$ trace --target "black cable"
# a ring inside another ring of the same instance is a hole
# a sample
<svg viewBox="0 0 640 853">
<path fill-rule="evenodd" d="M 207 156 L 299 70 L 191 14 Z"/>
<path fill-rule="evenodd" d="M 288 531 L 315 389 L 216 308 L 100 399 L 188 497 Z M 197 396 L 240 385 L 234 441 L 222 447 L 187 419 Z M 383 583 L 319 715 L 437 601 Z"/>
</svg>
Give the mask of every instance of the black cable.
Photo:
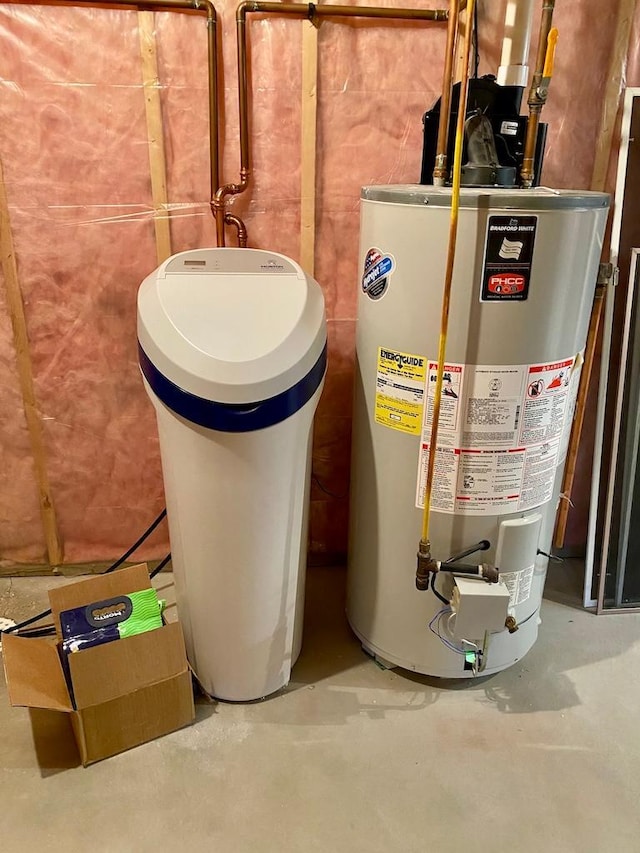
<svg viewBox="0 0 640 853">
<path fill-rule="evenodd" d="M 102 574 L 106 574 L 116 570 L 140 547 L 157 527 L 165 517 L 167 513 L 165 508 L 152 523 L 142 535 L 122 556 L 106 569 Z M 52 609 L 48 609 L 40 613 L 4 630 L 0 631 L 0 633 L 14 633 L 34 623 L 39 621 L 52 613 Z M 168 561 L 170 555 L 163 560 L 162 568 Z M 157 574 L 158 569 L 154 570 Z"/>
<path fill-rule="evenodd" d="M 561 564 L 565 562 L 564 558 L 558 556 L 551 553 L 548 553 L 538 549 L 536 554 L 540 555 L 545 556 L 549 561 Z"/>
<path fill-rule="evenodd" d="M 103 573 L 105 574 L 114 571 L 122 565 L 146 540 L 162 521 L 166 516 L 167 512 L 165 507 L 162 511 L 150 526 L 134 544 L 114 563 Z"/>
<path fill-rule="evenodd" d="M 171 553 L 169 552 L 165 557 L 158 565 L 150 574 L 150 578 L 153 578 L 162 571 L 163 568 L 170 562 L 171 558 Z"/>
<path fill-rule="evenodd" d="M 20 637 L 31 638 L 47 637 L 55 635 L 55 625 L 48 625 L 41 627 L 28 629 L 20 633 Z"/>
<path fill-rule="evenodd" d="M 0 631 L 0 633 L 13 633 L 18 631 L 38 621 L 39 621 L 47 616 L 51 615 L 52 611 L 50 608 L 16 625 L 4 630 Z"/>
<path fill-rule="evenodd" d="M 55 635 L 55 626 L 52 624 L 35 628 L 29 628 L 21 632 L 20 636 L 28 638 L 38 638 L 51 636 Z M 168 563 L 171 559 L 171 553 L 169 553 L 150 574 L 150 578 L 156 577 Z M 3 633 L 7 633 L 10 631 L 6 631 Z M 16 630 L 14 628 L 9 630 Z"/>
<path fill-rule="evenodd" d="M 488 550 L 491 546 L 491 543 L 487 540 L 482 540 L 461 552 L 448 558 L 442 563 L 445 565 L 464 559 L 469 556 L 480 551 Z"/>
<path fill-rule="evenodd" d="M 446 605 L 450 607 L 450 601 L 448 600 L 436 590 L 435 586 L 435 582 L 436 574 L 434 571 L 431 575 L 431 580 L 430 585 L 432 591 L 439 600 Z"/>
</svg>

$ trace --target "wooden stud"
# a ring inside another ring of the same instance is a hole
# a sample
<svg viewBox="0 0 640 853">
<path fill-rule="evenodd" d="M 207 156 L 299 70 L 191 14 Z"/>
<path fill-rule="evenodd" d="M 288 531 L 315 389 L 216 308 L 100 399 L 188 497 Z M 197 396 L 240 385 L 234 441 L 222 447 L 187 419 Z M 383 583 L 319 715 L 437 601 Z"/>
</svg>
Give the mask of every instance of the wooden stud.
<svg viewBox="0 0 640 853">
<path fill-rule="evenodd" d="M 636 0 L 620 0 L 616 29 L 608 71 L 591 181 L 591 190 L 602 192 L 605 188 L 614 138 L 614 132 L 623 91 L 624 71 L 628 53 Z M 593 304 L 583 366 L 567 455 L 554 536 L 554 548 L 560 548 L 564 546 L 571 496 L 576 469 L 597 338 L 604 300 L 604 288 L 597 288 Z"/>
<path fill-rule="evenodd" d="M 616 30 L 611 52 L 611 59 L 607 74 L 607 79 L 595 155 L 591 184 L 591 190 L 601 191 L 605 188 L 616 122 L 624 87 L 624 74 L 628 53 L 636 0 L 620 0 Z"/>
<path fill-rule="evenodd" d="M 61 564 L 63 560 L 63 548 L 57 522 L 47 469 L 45 445 L 41 420 L 35 397 L 32 366 L 24 307 L 16 262 L 2 162 L 0 160 L 0 260 L 4 278 L 8 311 L 11 321 L 21 395 L 34 463 L 41 515 L 49 563 L 53 566 Z"/>
<path fill-rule="evenodd" d="M 301 129 L 301 222 L 300 245 L 300 264 L 309 275 L 314 275 L 315 257 L 315 241 L 316 219 L 315 215 L 316 197 L 316 160 L 317 114 L 318 52 L 318 29 L 314 21 L 303 21 L 302 57 L 302 106 Z"/>
<path fill-rule="evenodd" d="M 142 11 L 138 13 L 138 28 L 142 65 L 151 183 L 154 212 L 154 221 L 157 257 L 159 264 L 172 255 L 170 225 L 170 215 L 168 203 L 164 138 L 154 22 L 154 12 Z"/>
<path fill-rule="evenodd" d="M 74 577 L 100 574 L 104 574 L 113 562 L 102 561 L 87 563 L 69 563 L 56 567 L 49 567 L 45 565 L 36 563 L 16 563 L 4 566 L 0 564 L 0 579 L 15 577 L 31 577 L 42 576 L 65 577 Z M 132 560 L 125 563 L 123 568 L 145 562 L 150 572 L 158 566 L 161 560 L 155 558 L 154 560 L 138 561 Z M 172 569 L 169 567 L 163 570 L 168 572 Z"/>
<path fill-rule="evenodd" d="M 557 513 L 554 537 L 554 547 L 559 549 L 563 547 L 565 538 L 570 506 L 570 499 L 577 466 L 580 440 L 586 411 L 586 405 L 589 387 L 594 361 L 595 351 L 606 290 L 606 286 L 598 285 L 595 292 L 588 333 L 583 364 L 579 382 L 579 386 L 564 472 L 561 490 L 561 498 Z"/>
</svg>

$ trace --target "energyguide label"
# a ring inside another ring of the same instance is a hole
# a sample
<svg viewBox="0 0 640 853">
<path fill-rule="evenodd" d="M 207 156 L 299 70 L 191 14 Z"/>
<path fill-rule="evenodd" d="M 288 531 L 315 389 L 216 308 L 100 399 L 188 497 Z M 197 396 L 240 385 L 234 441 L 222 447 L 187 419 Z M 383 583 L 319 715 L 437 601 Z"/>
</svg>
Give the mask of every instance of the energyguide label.
<svg viewBox="0 0 640 853">
<path fill-rule="evenodd" d="M 422 427 L 426 372 L 426 359 L 422 356 L 379 347 L 377 369 L 375 407 L 375 422 L 406 433 L 420 435 Z"/>
</svg>

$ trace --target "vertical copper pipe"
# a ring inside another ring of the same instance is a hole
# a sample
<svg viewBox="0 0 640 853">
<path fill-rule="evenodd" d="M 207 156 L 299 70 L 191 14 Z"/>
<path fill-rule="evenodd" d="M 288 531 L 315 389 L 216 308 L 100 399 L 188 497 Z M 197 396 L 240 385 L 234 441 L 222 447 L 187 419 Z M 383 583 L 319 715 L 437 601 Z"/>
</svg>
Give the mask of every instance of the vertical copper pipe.
<svg viewBox="0 0 640 853">
<path fill-rule="evenodd" d="M 441 186 L 445 184 L 448 175 L 447 168 L 447 155 L 453 80 L 453 68 L 458 36 L 459 20 L 459 4 L 454 0 L 450 0 L 450 8 L 448 18 L 447 40 L 445 51 L 445 61 L 443 75 L 435 165 L 433 175 L 434 185 Z"/>
<path fill-rule="evenodd" d="M 242 3 L 238 10 L 237 23 L 237 52 L 239 96 L 239 113 L 242 118 L 239 129 L 240 133 L 240 193 L 244 190 L 248 183 L 250 172 L 249 123 L 248 116 L 248 78 L 247 55 L 246 13 Z"/>
<path fill-rule="evenodd" d="M 533 184 L 534 176 L 534 163 L 540 115 L 546 99 L 546 94 L 542 97 L 539 91 L 542 79 L 547 49 L 548 38 L 552 25 L 555 0 L 544 0 L 539 36 L 535 69 L 528 98 L 529 115 L 523 160 L 520 174 L 522 186 L 529 189 Z"/>
<path fill-rule="evenodd" d="M 225 224 L 226 200 L 228 196 L 242 193 L 248 186 L 250 174 L 250 162 L 248 108 L 246 21 L 246 14 L 249 3 L 243 2 L 238 7 L 236 15 L 239 121 L 240 149 L 240 179 L 238 183 L 231 183 L 218 188 L 212 200 L 212 208 L 216 222 L 217 245 L 221 247 L 225 246 Z M 246 227 L 238 217 L 233 217 L 233 224 L 241 223 L 246 243 Z"/>
<path fill-rule="evenodd" d="M 214 197 L 219 185 L 219 139 L 218 116 L 218 80 L 217 19 L 215 8 L 209 2 L 208 7 L 207 27 L 208 71 L 209 84 L 208 91 L 209 128 L 210 185 L 210 199 Z"/>
</svg>

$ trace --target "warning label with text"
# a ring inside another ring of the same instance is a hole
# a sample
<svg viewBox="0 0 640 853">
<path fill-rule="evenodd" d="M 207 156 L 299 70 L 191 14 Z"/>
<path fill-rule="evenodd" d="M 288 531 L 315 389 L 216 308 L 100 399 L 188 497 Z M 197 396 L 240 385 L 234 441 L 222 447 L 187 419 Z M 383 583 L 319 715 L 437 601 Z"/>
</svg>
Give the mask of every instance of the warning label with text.
<svg viewBox="0 0 640 853">
<path fill-rule="evenodd" d="M 566 421 L 572 417 L 575 400 L 574 357 L 553 362 L 530 365 L 446 365 L 444 374 L 450 393 L 448 398 L 443 394 L 432 502 L 434 511 L 475 515 L 490 513 L 498 515 L 527 510 L 548 502 L 552 496 L 561 443 L 566 441 Z M 433 390 L 429 386 L 423 420 L 416 492 L 416 507 L 423 508 L 430 440 Z M 428 362 L 428 386 L 433 384 L 434 362 Z"/>
</svg>

